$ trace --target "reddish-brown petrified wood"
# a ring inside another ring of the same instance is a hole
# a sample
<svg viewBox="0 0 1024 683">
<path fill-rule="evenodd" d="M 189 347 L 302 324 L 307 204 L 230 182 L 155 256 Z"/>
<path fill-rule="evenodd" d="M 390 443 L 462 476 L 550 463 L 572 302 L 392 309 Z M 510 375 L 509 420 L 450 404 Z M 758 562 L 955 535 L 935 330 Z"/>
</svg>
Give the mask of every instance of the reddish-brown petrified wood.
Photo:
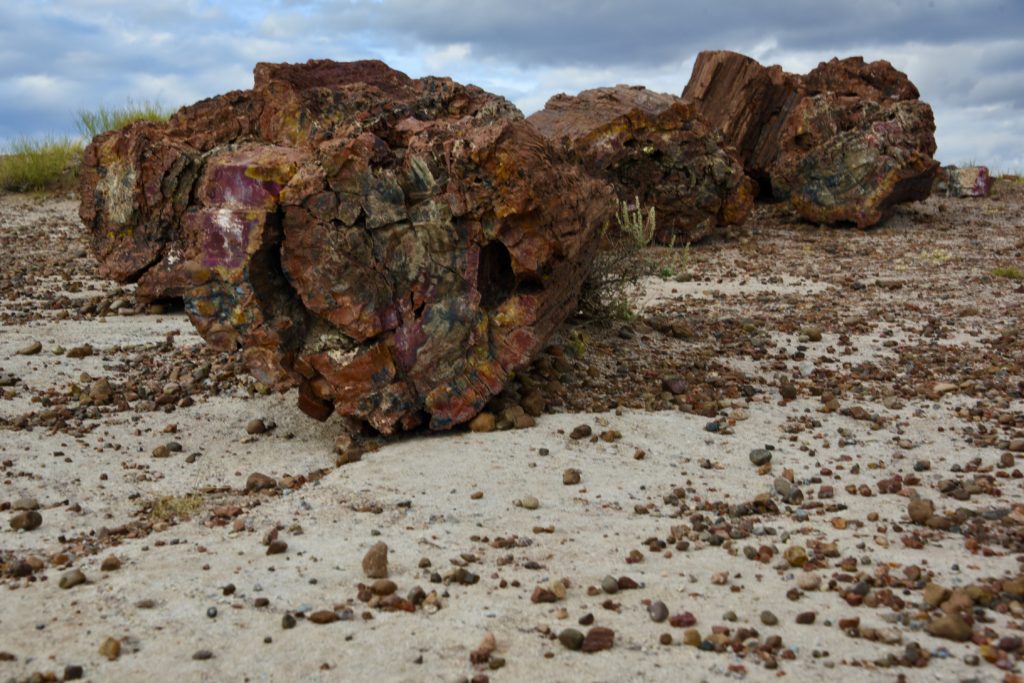
<svg viewBox="0 0 1024 683">
<path fill-rule="evenodd" d="M 789 201 L 803 217 L 821 223 L 852 223 L 864 228 L 886 218 L 896 204 L 927 198 L 938 164 L 932 157 L 935 151 L 933 113 L 908 78 L 885 61 L 867 63 L 857 57 L 823 63 L 805 76 L 784 73 L 779 66 L 765 67 L 748 57 L 727 51 L 701 52 L 682 98 L 692 105 L 736 147 L 748 173 L 769 190 L 776 199 Z"/>
<path fill-rule="evenodd" d="M 323 420 L 333 411 L 364 420 L 384 434 L 426 423 L 441 430 L 472 418 L 503 385 L 512 371 L 528 363 L 573 308 L 590 263 L 598 231 L 615 208 L 611 187 L 586 176 L 502 98 L 443 78 L 411 79 L 379 62 L 312 61 L 302 65 L 258 64 L 253 90 L 229 93 L 182 109 L 165 124 L 141 123 L 96 137 L 86 150 L 81 187 L 81 214 L 104 274 L 121 282 L 137 281 L 139 298 L 183 297 L 190 318 L 208 343 L 224 349 L 240 348 L 253 375 L 278 391 L 298 385 L 300 408 Z"/>
<path fill-rule="evenodd" d="M 544 109 L 527 118 L 549 139 L 565 144 L 575 153 L 589 173 L 612 183 L 620 200 L 631 203 L 638 197 L 643 206 L 656 207 L 657 221 L 656 240 L 663 244 L 682 244 L 708 237 L 716 228 L 743 223 L 752 208 L 756 186 L 745 174 L 734 153 L 725 148 L 721 137 L 694 109 L 675 96 L 653 92 L 638 86 L 618 86 L 584 91 L 575 96 L 556 95 L 547 102 Z"/>
</svg>

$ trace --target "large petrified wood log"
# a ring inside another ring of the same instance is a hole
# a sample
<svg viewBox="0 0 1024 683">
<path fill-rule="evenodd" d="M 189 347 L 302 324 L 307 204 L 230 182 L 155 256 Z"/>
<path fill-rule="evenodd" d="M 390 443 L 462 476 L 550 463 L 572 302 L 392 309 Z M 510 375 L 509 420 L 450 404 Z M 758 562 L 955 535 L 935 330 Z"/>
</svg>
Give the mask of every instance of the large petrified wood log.
<svg viewBox="0 0 1024 683">
<path fill-rule="evenodd" d="M 529 362 L 573 308 L 596 246 L 596 232 L 615 208 L 611 187 L 588 177 L 532 127 L 507 100 L 443 78 L 411 79 L 379 62 L 312 61 L 301 65 L 257 65 L 253 90 L 231 93 L 183 108 L 165 124 L 141 123 L 95 138 L 84 155 L 80 211 L 104 274 L 121 282 L 137 281 L 139 298 L 183 297 L 190 318 L 208 343 L 224 349 L 240 348 L 254 376 L 280 391 L 298 385 L 300 408 L 323 420 L 333 411 L 364 420 L 385 434 L 429 421 L 431 429 L 444 429 L 472 418 L 503 385 L 511 372 Z"/>
<path fill-rule="evenodd" d="M 612 183 L 620 200 L 631 203 L 638 197 L 643 206 L 655 206 L 657 211 L 656 242 L 682 244 L 707 237 L 720 227 L 741 224 L 750 213 L 757 185 L 746 176 L 734 153 L 726 149 L 721 136 L 694 109 L 675 96 L 653 92 L 639 86 L 618 86 L 584 91 L 575 96 L 556 95 L 547 102 L 544 108 L 527 119 L 550 139 L 563 143 L 575 153 L 589 173 Z"/>
<path fill-rule="evenodd" d="M 805 76 L 784 73 L 779 66 L 765 67 L 748 57 L 723 50 L 698 54 L 692 76 L 682 95 L 737 148 L 747 172 L 769 190 L 776 199 L 788 201 L 806 219 L 827 223 L 852 223 L 863 228 L 877 223 L 890 215 L 895 204 L 927 198 L 936 169 L 933 113 L 906 76 L 884 61 L 868 63 L 857 57 L 823 63 Z"/>
</svg>

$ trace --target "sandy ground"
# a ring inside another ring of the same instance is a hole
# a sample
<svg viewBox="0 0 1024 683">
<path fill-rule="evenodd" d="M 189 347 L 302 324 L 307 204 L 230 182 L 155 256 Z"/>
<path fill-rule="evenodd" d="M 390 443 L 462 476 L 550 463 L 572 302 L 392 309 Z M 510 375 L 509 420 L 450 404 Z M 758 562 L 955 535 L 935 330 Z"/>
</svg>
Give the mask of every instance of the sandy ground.
<svg viewBox="0 0 1024 683">
<path fill-rule="evenodd" d="M 75 201 L 0 196 L 0 238 L 17 260 L 2 278 L 0 344 L 0 570 L 0 681 L 81 666 L 88 680 L 616 681 L 747 680 L 1013 680 L 1024 608 L 1000 584 L 1020 574 L 1024 496 L 1012 447 L 1024 434 L 1021 281 L 991 275 L 994 266 L 1023 265 L 1022 190 L 1000 186 L 994 199 L 972 202 L 938 199 L 903 209 L 885 227 L 861 233 L 796 224 L 767 206 L 739 240 L 691 246 L 686 278 L 651 280 L 629 329 L 566 328 L 564 339 L 584 339 L 577 398 L 525 430 L 409 436 L 350 463 L 335 467 L 339 420 L 315 423 L 293 407 L 294 396 L 266 395 L 228 359 L 206 351 L 182 312 L 135 309 L 131 291 L 96 279 L 77 231 Z M 963 608 L 976 642 L 954 642 L 925 632 L 943 609 L 921 609 L 928 582 L 948 588 L 986 587 L 992 598 Z M 389 545 L 389 573 L 402 597 L 418 586 L 431 596 L 413 613 L 364 602 L 362 556 L 378 541 Z M 708 392 L 736 378 L 743 390 L 713 395 L 711 408 L 661 387 L 672 371 L 706 381 Z M 594 625 L 615 631 L 612 649 L 587 654 L 565 648 L 555 636 L 568 627 L 585 633 Z M 686 628 L 652 620 L 647 605 L 663 600 L 672 616 L 690 612 L 707 650 L 682 644 Z M 945 530 L 912 524 L 908 500 L 933 499 L 939 517 L 967 509 Z M 35 498 L 43 524 L 30 532 L 11 529 L 8 521 Z M 756 629 L 747 648 L 713 647 L 716 630 L 726 642 L 741 628 Z M 640 587 L 608 594 L 598 588 L 606 576 L 631 578 Z M 277 480 L 273 490 L 245 493 L 246 479 L 257 471 Z M 497 645 L 488 662 L 472 664 L 470 654 L 490 632 Z M 113 385 L 113 400 L 82 399 L 101 377 Z M 275 528 L 288 550 L 268 556 L 265 535 Z M 577 413 L 593 393 L 617 409 Z M 781 497 L 778 476 L 801 488 L 803 500 Z M 556 602 L 531 602 L 538 586 L 566 595 Z M 320 626 L 302 617 L 329 609 L 340 619 Z M 57 584 L 75 568 L 87 582 L 64 590 Z M 771 464 L 755 467 L 750 452 L 771 446 Z M 277 424 L 264 434 L 246 433 L 254 417 Z M 99 652 L 108 637 L 121 645 L 115 660 Z M 811 558 L 803 569 L 785 552 L 796 547 Z M 73 359 L 66 352 L 87 342 L 93 354 Z M 879 483 L 898 474 L 896 493 L 882 493 Z M 182 448 L 154 458 L 154 449 L 171 441 Z M 592 427 L 594 438 L 569 437 L 583 423 Z M 579 484 L 563 484 L 566 469 L 579 470 Z M 774 634 L 782 639 L 772 650 L 756 647 Z M 100 569 L 110 555 L 121 560 L 117 570 Z M 687 328 L 669 333 L 666 318 Z M 20 355 L 34 341 L 40 352 Z"/>
</svg>

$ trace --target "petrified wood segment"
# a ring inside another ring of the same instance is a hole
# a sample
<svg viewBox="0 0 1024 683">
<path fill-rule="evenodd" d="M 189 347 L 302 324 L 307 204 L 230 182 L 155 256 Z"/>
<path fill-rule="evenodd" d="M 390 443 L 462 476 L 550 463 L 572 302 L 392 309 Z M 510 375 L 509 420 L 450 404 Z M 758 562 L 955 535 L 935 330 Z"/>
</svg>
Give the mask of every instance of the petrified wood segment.
<svg viewBox="0 0 1024 683">
<path fill-rule="evenodd" d="M 658 229 L 654 239 L 663 244 L 695 241 L 710 235 L 716 228 L 743 223 L 752 208 L 756 186 L 745 174 L 734 153 L 725 148 L 721 137 L 693 108 L 674 96 L 650 91 L 643 87 L 619 85 L 615 87 L 586 90 L 575 96 L 556 95 L 547 102 L 544 108 L 527 119 L 550 139 L 566 145 L 576 154 L 589 173 L 612 183 L 620 200 L 631 203 L 638 197 L 642 205 L 656 207 Z"/>
<path fill-rule="evenodd" d="M 322 420 L 333 411 L 365 420 L 384 434 L 428 421 L 431 428 L 444 429 L 472 418 L 503 386 L 511 371 L 528 363 L 574 306 L 596 244 L 596 233 L 615 207 L 611 187 L 586 176 L 500 97 L 442 78 L 411 79 L 379 62 L 312 62 L 301 65 L 257 65 L 254 90 L 231 93 L 182 109 L 165 124 L 142 123 L 97 137 L 86 150 L 81 212 L 105 275 L 121 281 L 138 281 L 140 298 L 184 297 L 189 316 L 206 341 L 223 349 L 239 348 L 255 377 L 278 390 L 299 386 L 299 407 Z"/>
<path fill-rule="evenodd" d="M 748 173 L 769 189 L 776 199 L 787 201 L 805 218 L 822 223 L 852 223 L 864 228 L 884 220 L 896 204 L 927 198 L 936 169 L 933 113 L 908 78 L 885 61 L 867 63 L 857 57 L 823 63 L 805 76 L 784 73 L 779 66 L 764 67 L 751 58 L 731 52 L 701 52 L 682 98 L 693 105 L 737 148 Z"/>
</svg>

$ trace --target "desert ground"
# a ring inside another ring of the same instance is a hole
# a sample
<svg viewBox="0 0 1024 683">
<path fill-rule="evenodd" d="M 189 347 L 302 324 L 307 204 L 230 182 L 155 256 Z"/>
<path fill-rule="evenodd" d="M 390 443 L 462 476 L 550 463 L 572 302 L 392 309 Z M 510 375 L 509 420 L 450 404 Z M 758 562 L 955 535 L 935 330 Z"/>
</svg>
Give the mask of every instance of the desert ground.
<svg viewBox="0 0 1024 683">
<path fill-rule="evenodd" d="M 569 321 L 543 356 L 495 402 L 498 430 L 414 435 L 351 446 L 340 418 L 318 423 L 296 410 L 294 395 L 272 395 L 246 374 L 238 358 L 208 350 L 176 305 L 137 305 L 132 289 L 98 279 L 79 225 L 75 198 L 0 196 L 0 483 L 0 680 L 455 681 L 940 680 L 1017 681 L 1022 653 L 1024 526 L 1024 281 L 1012 276 L 1024 263 L 1024 184 L 1001 179 L 988 199 L 931 198 L 899 209 L 886 224 L 866 231 L 807 225 L 772 205 L 760 205 L 738 234 L 681 249 L 651 251 L 664 266 L 636 302 L 637 317 L 619 321 Z M 530 421 L 510 411 L 522 386 L 541 387 L 556 408 Z M 376 543 L 387 544 L 387 580 L 378 561 L 363 559 Z"/>
</svg>

